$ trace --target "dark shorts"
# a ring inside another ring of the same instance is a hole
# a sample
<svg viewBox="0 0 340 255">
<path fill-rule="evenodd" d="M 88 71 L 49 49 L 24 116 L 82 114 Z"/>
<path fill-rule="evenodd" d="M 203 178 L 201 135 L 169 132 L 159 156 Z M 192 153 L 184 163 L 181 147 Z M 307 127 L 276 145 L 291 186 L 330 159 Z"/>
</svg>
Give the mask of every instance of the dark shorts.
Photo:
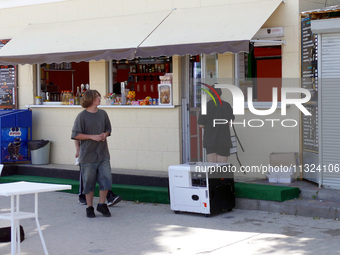
<svg viewBox="0 0 340 255">
<path fill-rule="evenodd" d="M 206 153 L 208 154 L 217 153 L 217 155 L 224 156 L 230 156 L 230 148 L 225 146 L 216 146 L 214 147 L 207 147 L 206 149 Z"/>
<path fill-rule="evenodd" d="M 95 190 L 96 182 L 97 180 L 99 184 L 99 190 L 111 190 L 112 182 L 111 170 L 110 161 L 107 159 L 100 162 L 92 163 L 80 163 L 81 168 L 80 166 L 83 181 L 83 185 L 84 189 L 82 193 L 87 194 Z"/>
</svg>

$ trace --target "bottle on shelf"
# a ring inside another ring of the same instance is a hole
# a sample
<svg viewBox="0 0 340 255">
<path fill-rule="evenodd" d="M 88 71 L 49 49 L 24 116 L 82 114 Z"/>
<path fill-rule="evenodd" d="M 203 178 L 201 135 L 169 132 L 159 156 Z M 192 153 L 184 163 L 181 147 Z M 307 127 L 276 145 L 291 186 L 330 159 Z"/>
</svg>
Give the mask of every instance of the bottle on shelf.
<svg viewBox="0 0 340 255">
<path fill-rule="evenodd" d="M 64 105 L 69 105 L 70 103 L 71 96 L 71 92 L 68 90 L 69 91 L 65 91 L 64 93 L 63 102 L 64 100 Z"/>
<path fill-rule="evenodd" d="M 77 86 L 77 91 L 75 97 L 75 105 L 80 105 L 80 100 L 81 96 L 79 88 L 79 86 Z"/>
<path fill-rule="evenodd" d="M 62 90 L 60 94 L 60 100 L 62 106 L 64 103 L 63 96 L 64 98 L 64 91 Z"/>
<path fill-rule="evenodd" d="M 68 99 L 69 105 L 74 105 L 75 104 L 74 101 L 74 95 L 72 89 L 69 94 L 69 101 Z"/>
<path fill-rule="evenodd" d="M 50 92 L 46 92 L 45 95 L 45 97 L 43 101 L 50 102 L 51 101 L 50 98 Z"/>
<path fill-rule="evenodd" d="M 68 91 L 65 90 L 63 94 L 63 100 L 62 98 L 63 104 L 64 105 L 68 105 L 67 99 L 68 97 Z"/>
<path fill-rule="evenodd" d="M 80 87 L 81 98 L 83 96 L 84 92 L 85 85 L 83 84 L 81 84 Z"/>
</svg>

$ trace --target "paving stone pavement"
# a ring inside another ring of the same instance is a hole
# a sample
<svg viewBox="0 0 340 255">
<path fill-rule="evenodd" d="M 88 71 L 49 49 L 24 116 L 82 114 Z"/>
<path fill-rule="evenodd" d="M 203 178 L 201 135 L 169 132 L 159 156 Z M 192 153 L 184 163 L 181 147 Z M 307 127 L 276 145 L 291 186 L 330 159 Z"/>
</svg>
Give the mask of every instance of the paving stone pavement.
<svg viewBox="0 0 340 255">
<path fill-rule="evenodd" d="M 85 206 L 77 203 L 77 195 L 61 192 L 53 192 L 39 194 L 39 218 L 48 250 L 50 255 L 92 255 L 96 254 L 111 255 L 128 255 L 179 254 L 187 255 L 194 254 L 198 255 L 249 254 L 340 254 L 338 247 L 340 232 L 340 224 L 339 220 L 291 215 L 283 213 L 235 209 L 230 212 L 205 217 L 199 214 L 183 213 L 175 214 L 167 204 L 138 203 L 129 201 L 123 201 L 110 208 L 112 218 L 105 218 L 96 211 L 97 217 L 93 219 L 85 218 Z M 25 229 L 26 238 L 21 245 L 21 255 L 39 255 L 44 253 L 35 224 L 33 219 L 21 220 L 21 224 Z M 23 195 L 21 199 L 21 210 L 33 210 L 33 195 Z M 0 213 L 9 211 L 10 203 L 9 198 L 0 197 Z M 0 255 L 10 255 L 10 243 L 0 243 Z M 9 222 L 0 221 L 0 227 L 9 226 Z M 94 202 L 99 202 L 97 197 Z"/>
</svg>

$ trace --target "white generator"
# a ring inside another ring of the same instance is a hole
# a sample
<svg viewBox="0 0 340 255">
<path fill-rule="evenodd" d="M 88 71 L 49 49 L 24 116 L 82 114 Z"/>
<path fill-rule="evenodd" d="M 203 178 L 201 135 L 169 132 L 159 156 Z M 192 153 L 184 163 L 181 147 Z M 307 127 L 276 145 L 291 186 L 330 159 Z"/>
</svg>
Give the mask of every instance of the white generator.
<svg viewBox="0 0 340 255">
<path fill-rule="evenodd" d="M 189 212 L 205 214 L 207 216 L 213 213 L 232 210 L 235 205 L 234 176 L 233 172 L 231 170 L 231 164 L 223 163 L 225 164 L 202 162 L 195 163 L 191 163 L 169 166 L 168 170 L 169 178 L 169 188 L 171 209 L 176 213 L 182 212 Z"/>
</svg>

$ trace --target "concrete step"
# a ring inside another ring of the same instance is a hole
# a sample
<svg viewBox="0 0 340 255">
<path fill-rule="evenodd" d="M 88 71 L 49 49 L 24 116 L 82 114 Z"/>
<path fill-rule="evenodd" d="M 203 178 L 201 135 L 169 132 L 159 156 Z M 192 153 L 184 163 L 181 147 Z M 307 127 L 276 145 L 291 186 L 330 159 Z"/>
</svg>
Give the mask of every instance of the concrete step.
<svg viewBox="0 0 340 255">
<path fill-rule="evenodd" d="M 340 202 L 334 201 L 314 199 L 302 198 L 290 200 L 282 202 L 270 201 L 259 200 L 242 198 L 237 198 L 235 208 L 245 210 L 254 210 L 271 212 L 291 215 L 295 215 L 308 217 L 323 218 L 336 219 L 340 219 Z"/>
<path fill-rule="evenodd" d="M 308 187 L 301 186 L 299 187 L 301 191 L 300 197 L 302 198 L 309 199 L 323 200 L 330 201 L 339 202 L 340 204 L 340 190 L 331 189 L 319 188 L 315 185 L 314 186 Z"/>
<path fill-rule="evenodd" d="M 317 183 L 311 182 L 306 180 L 300 181 L 296 181 L 286 184 L 273 184 L 263 179 L 261 180 L 252 180 L 251 183 L 259 183 L 263 184 L 284 186 L 297 187 L 299 188 L 301 192 L 299 198 L 280 202 L 259 200 L 240 198 L 236 198 L 236 207 L 237 209 L 265 211 L 291 215 L 296 215 L 308 217 L 340 219 L 340 190 L 319 188 Z"/>
</svg>

